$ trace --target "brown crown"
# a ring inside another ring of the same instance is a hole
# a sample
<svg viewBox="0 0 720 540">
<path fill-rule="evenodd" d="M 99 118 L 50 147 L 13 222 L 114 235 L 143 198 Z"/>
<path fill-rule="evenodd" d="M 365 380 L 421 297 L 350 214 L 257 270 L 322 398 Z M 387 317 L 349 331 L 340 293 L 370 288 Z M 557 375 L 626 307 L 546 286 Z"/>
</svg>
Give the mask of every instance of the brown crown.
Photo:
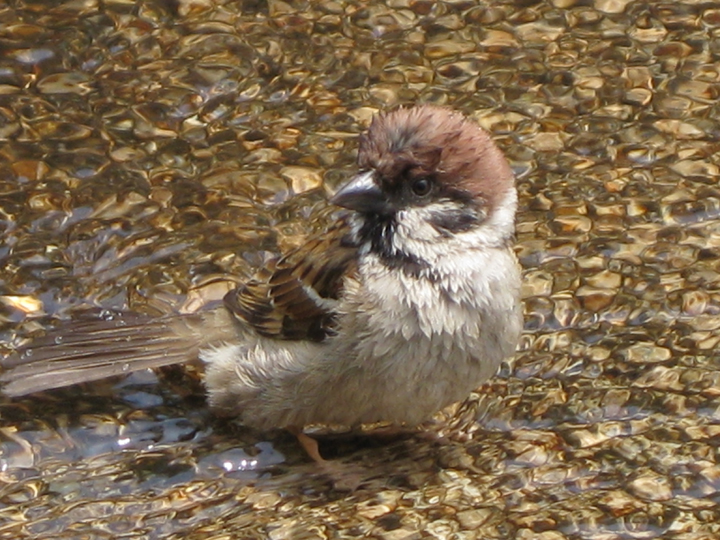
<svg viewBox="0 0 720 540">
<path fill-rule="evenodd" d="M 412 176 L 431 173 L 447 188 L 484 201 L 490 211 L 504 194 L 515 186 L 512 170 L 502 153 L 484 130 L 461 114 L 448 108 L 426 104 L 407 108 L 399 108 L 393 111 L 376 115 L 367 133 L 361 137 L 357 164 L 363 169 L 374 169 L 384 181 L 390 183 L 400 181 L 407 170 L 412 170 Z"/>
</svg>

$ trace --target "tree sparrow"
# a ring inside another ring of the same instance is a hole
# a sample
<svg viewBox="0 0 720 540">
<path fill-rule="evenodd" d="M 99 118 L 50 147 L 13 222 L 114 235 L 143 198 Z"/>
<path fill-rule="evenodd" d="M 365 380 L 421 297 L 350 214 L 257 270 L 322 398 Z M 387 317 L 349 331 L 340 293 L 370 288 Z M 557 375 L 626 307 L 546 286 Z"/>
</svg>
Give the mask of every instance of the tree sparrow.
<svg viewBox="0 0 720 540">
<path fill-rule="evenodd" d="M 421 105 L 378 115 L 360 141 L 357 175 L 334 195 L 330 202 L 348 210 L 331 229 L 259 270 L 252 280 L 226 295 L 223 308 L 195 314 L 151 319 L 130 315 L 108 320 L 73 324 L 38 340 L 4 361 L 7 370 L 0 377 L 5 395 L 14 396 L 198 358 L 202 359 L 209 402 L 216 409 L 237 416 L 244 425 L 262 429 L 285 428 L 295 432 L 312 457 L 319 460 L 316 443 L 300 431 L 309 424 L 337 424 L 349 426 L 384 421 L 415 426 L 449 404 L 461 400 L 495 372 L 502 359 L 514 353 L 522 325 L 519 297 L 521 272 L 512 249 L 517 196 L 511 167 L 485 131 L 458 113 L 438 106 Z"/>
</svg>

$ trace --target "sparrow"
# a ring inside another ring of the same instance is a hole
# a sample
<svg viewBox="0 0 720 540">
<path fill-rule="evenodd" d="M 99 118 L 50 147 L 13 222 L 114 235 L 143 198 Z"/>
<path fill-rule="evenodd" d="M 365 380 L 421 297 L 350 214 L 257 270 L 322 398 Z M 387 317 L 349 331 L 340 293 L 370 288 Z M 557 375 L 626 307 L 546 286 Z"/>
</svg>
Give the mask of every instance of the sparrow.
<svg viewBox="0 0 720 540">
<path fill-rule="evenodd" d="M 415 427 L 448 405 L 463 399 L 495 373 L 502 360 L 514 353 L 522 326 L 520 303 L 520 269 L 513 250 L 517 194 L 511 167 L 488 133 L 462 114 L 445 107 L 423 104 L 376 115 L 358 144 L 358 173 L 329 200 L 342 210 L 329 229 L 259 269 L 252 279 L 226 294 L 222 307 L 203 312 L 152 319 L 126 313 L 90 322 L 76 322 L 40 338 L 3 361 L 2 392 L 11 397 L 136 371 L 200 359 L 210 406 L 238 418 L 243 425 L 259 429 L 284 428 L 296 434 L 310 456 L 322 462 L 316 441 L 303 433 L 304 427 L 315 424 L 352 426 L 382 422 Z"/>
</svg>

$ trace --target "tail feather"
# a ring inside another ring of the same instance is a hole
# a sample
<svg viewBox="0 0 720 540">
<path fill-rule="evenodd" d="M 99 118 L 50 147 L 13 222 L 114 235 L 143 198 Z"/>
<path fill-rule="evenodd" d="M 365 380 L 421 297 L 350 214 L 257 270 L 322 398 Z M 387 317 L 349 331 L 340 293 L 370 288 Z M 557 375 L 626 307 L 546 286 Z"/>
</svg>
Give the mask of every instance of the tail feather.
<svg viewBox="0 0 720 540">
<path fill-rule="evenodd" d="M 222 326 L 228 320 L 218 320 L 218 324 L 206 328 L 209 317 L 224 319 L 222 313 L 208 312 L 203 314 L 180 315 L 155 319 L 135 314 L 119 314 L 111 320 L 104 319 L 87 322 L 74 322 L 59 328 L 39 339 L 0 362 L 4 370 L 0 377 L 1 392 L 7 396 L 16 397 L 40 391 L 72 385 L 81 382 L 88 382 L 150 368 L 156 368 L 195 360 L 201 347 L 215 340 L 232 338 L 232 326 Z"/>
</svg>

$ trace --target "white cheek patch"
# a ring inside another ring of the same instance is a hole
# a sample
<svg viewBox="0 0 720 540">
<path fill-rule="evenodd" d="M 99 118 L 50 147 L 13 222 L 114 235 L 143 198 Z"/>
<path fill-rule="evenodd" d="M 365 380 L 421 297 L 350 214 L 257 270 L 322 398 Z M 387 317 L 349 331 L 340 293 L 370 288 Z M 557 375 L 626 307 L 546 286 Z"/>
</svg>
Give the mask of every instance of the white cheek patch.
<svg viewBox="0 0 720 540">
<path fill-rule="evenodd" d="M 467 250 L 480 249 L 484 247 L 499 247 L 505 245 L 514 233 L 514 219 L 517 202 L 516 190 L 509 190 L 503 200 L 499 201 L 492 214 L 486 216 L 478 213 L 474 222 L 468 208 L 459 202 L 450 200 L 443 200 L 425 206 L 407 208 L 397 213 L 395 233 L 392 240 L 393 248 L 398 252 L 416 257 L 433 265 L 442 264 L 445 258 L 457 254 L 465 254 Z M 438 221 L 442 222 L 444 217 L 449 222 L 454 219 L 467 220 L 468 227 L 458 226 L 457 232 L 451 232 L 437 226 Z"/>
<path fill-rule="evenodd" d="M 450 211 L 456 211 L 457 207 L 456 203 L 442 202 L 438 202 L 426 206 L 409 208 L 399 211 L 396 215 L 396 219 L 395 240 L 412 239 L 416 241 L 434 241 L 438 239 L 443 235 L 433 226 L 433 218 L 440 213 Z"/>
<path fill-rule="evenodd" d="M 457 252 L 463 252 L 469 248 L 476 248 L 480 245 L 476 239 L 472 238 L 476 232 L 483 229 L 482 225 L 473 226 L 469 230 L 451 233 L 435 225 L 439 215 L 451 216 L 466 211 L 460 204 L 452 201 L 442 201 L 425 206 L 410 208 L 398 212 L 396 219 L 397 224 L 392 239 L 392 245 L 396 252 L 405 254 L 426 262 L 435 267 L 440 259 L 450 256 Z"/>
</svg>

